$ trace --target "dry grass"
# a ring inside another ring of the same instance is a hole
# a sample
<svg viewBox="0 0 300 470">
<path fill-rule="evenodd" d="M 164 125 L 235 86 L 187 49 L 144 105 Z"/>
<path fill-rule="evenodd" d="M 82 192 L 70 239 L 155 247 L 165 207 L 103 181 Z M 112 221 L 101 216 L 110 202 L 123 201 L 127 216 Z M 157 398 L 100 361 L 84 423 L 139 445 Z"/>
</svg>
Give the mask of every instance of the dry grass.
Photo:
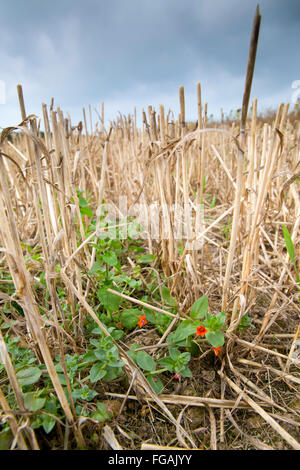
<svg viewBox="0 0 300 470">
<path fill-rule="evenodd" d="M 205 362 L 207 353 L 194 360 L 194 376 L 190 384 L 184 383 L 181 396 L 171 393 L 157 396 L 122 346 L 117 343 L 129 380 L 137 394 L 157 406 L 175 428 L 175 440 L 166 421 L 168 441 L 157 437 L 156 444 L 169 446 L 176 441 L 179 446 L 195 448 L 214 448 L 245 448 L 249 447 L 298 448 L 299 410 L 299 364 L 295 359 L 299 342 L 299 304 L 294 272 L 286 251 L 282 230 L 283 224 L 287 226 L 293 239 L 299 270 L 299 196 L 295 177 L 298 173 L 300 123 L 288 115 L 288 106 L 280 105 L 274 122 L 267 124 L 257 120 L 254 100 L 252 118 L 247 121 L 245 147 L 240 147 L 238 122 L 212 129 L 206 127 L 205 116 L 199 115 L 200 128 L 190 132 L 181 117 L 174 123 L 168 121 L 162 105 L 158 116 L 149 108 L 149 126 L 145 112 L 143 129 L 138 129 L 133 116 L 119 117 L 106 132 L 103 126 L 84 132 L 64 117 L 61 109 L 51 110 L 49 120 L 47 108 L 43 106 L 44 137 L 37 131 L 37 118 L 23 114 L 23 121 L 9 142 L 6 135 L 14 129 L 4 129 L 1 138 L 1 271 L 10 274 L 15 290 L 13 295 L 2 294 L 2 306 L 16 302 L 23 310 L 19 315 L 0 312 L 4 322 L 18 320 L 9 330 L 14 334 L 20 334 L 26 347 L 31 348 L 48 371 L 55 391 L 65 414 L 66 422 L 72 428 L 78 447 L 88 445 L 74 406 L 66 398 L 53 363 L 55 352 L 63 359 L 66 352 L 84 346 L 83 332 L 85 315 L 89 314 L 108 336 L 108 330 L 95 313 L 92 299 L 95 288 L 87 274 L 95 259 L 94 249 L 89 247 L 100 234 L 99 211 L 94 231 L 86 239 L 76 188 L 88 191 L 95 211 L 102 200 L 118 205 L 118 195 L 126 196 L 129 207 L 141 200 L 149 207 L 156 202 L 166 206 L 204 203 L 204 215 L 200 233 L 194 230 L 196 222 L 192 213 L 187 239 L 179 241 L 174 237 L 176 220 L 171 210 L 160 221 L 160 233 L 169 235 L 161 240 L 145 239 L 146 250 L 159 255 L 156 270 L 174 292 L 184 318 L 192 303 L 201 295 L 208 295 L 211 312 L 227 311 L 226 343 L 223 357 L 212 365 Z M 2 336 L 1 356 L 20 411 L 26 414 L 26 422 L 12 411 L 1 393 L 2 416 L 6 416 L 20 448 L 39 448 L 35 432 L 30 427 L 30 413 L 26 413 L 20 387 Z M 213 432 L 208 441 L 192 429 L 192 421 L 184 410 L 199 406 L 210 411 L 203 418 L 203 429 Z M 39 299 L 33 285 L 43 271 L 50 300 L 50 310 L 41 316 L 43 294 Z M 244 426 L 245 412 L 248 417 L 257 413 L 268 425 L 254 435 Z M 212 385 L 200 394 L 197 375 L 200 371 L 218 370 Z M 66 290 L 74 328 L 66 321 L 57 293 L 59 287 Z M 248 313 L 255 327 L 241 338 L 235 329 L 243 313 Z M 236 191 L 240 193 L 238 223 L 235 228 L 235 248 L 230 245 L 231 218 L 236 206 Z M 105 395 L 130 400 L 136 398 L 113 385 L 111 392 L 106 386 Z M 39 247 L 40 260 L 28 262 L 30 246 Z M 132 304 L 147 305 L 139 299 L 118 293 Z M 194 233 L 202 242 L 201 249 L 193 249 Z M 175 317 L 154 301 L 153 308 Z M 239 183 L 237 160 L 243 157 Z M 153 426 L 161 426 L 150 413 Z M 184 96 L 182 87 L 180 93 L 182 112 Z M 117 434 L 120 423 L 117 419 L 114 430 Z M 80 315 L 74 307 L 79 301 Z M 179 418 L 173 416 L 182 408 Z M 22 109 L 22 94 L 19 88 Z"/>
</svg>

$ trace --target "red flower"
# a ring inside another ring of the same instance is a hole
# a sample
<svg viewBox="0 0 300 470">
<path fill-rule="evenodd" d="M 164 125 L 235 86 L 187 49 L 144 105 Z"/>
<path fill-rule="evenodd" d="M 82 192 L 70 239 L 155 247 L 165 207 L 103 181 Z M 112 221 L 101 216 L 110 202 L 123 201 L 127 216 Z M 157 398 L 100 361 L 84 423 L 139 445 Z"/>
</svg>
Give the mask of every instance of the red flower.
<svg viewBox="0 0 300 470">
<path fill-rule="evenodd" d="M 148 323 L 146 319 L 145 313 L 144 315 L 138 317 L 139 319 L 139 321 L 137 322 L 140 328 L 142 328 L 142 326 Z"/>
<path fill-rule="evenodd" d="M 179 380 L 179 375 L 176 373 L 174 376 L 175 381 L 176 380 Z"/>
<path fill-rule="evenodd" d="M 213 349 L 216 356 L 220 353 L 218 352 L 221 352 L 222 349 L 221 346 L 216 348 L 215 347 L 211 348 Z"/>
<path fill-rule="evenodd" d="M 197 327 L 196 331 L 195 335 L 196 333 L 196 336 L 199 336 L 204 337 L 207 332 L 207 329 L 205 327 L 201 326 L 199 327 Z"/>
</svg>

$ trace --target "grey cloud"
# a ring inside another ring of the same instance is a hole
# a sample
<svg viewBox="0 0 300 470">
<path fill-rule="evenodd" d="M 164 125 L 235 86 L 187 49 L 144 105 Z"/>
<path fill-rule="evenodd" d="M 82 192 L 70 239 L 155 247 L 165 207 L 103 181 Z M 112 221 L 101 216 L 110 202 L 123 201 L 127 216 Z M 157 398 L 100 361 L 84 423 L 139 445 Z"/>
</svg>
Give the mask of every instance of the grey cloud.
<svg viewBox="0 0 300 470">
<path fill-rule="evenodd" d="M 211 108 L 229 107 L 229 97 L 232 105 L 240 101 L 247 59 L 252 22 L 257 2 L 253 0 L 242 1 L 238 0 L 112 0 L 108 2 L 103 0 L 65 0 L 48 2 L 32 1 L 9 3 L 5 0 L 0 0 L 1 13 L 0 34 L 0 58 L 3 65 L 0 78 L 8 82 L 9 97 L 17 81 L 22 81 L 30 104 L 35 105 L 54 96 L 62 106 L 79 107 L 91 103 L 110 100 L 113 104 L 117 98 L 128 104 L 128 97 L 155 101 L 159 97 L 176 97 L 179 85 L 185 85 L 188 93 L 192 94 L 197 81 L 203 82 L 203 92 L 212 99 Z M 300 15 L 300 2 L 296 0 L 262 0 L 260 4 L 262 19 L 261 31 L 253 87 L 254 97 L 285 96 L 293 80 L 300 78 L 298 55 Z M 148 92 L 144 95 L 138 91 L 144 88 Z M 232 82 L 236 88 L 229 91 Z"/>
</svg>

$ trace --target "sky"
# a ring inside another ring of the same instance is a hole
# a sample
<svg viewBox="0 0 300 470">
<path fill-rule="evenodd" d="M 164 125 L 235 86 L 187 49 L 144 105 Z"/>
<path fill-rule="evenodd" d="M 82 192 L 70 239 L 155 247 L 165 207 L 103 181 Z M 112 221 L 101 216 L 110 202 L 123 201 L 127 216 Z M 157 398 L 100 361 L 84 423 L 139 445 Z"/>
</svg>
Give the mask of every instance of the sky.
<svg viewBox="0 0 300 470">
<path fill-rule="evenodd" d="M 73 126 L 83 119 L 82 109 L 91 106 L 94 124 L 103 101 L 106 125 L 120 114 L 132 114 L 135 106 L 139 124 L 144 109 L 151 105 L 158 112 L 160 104 L 164 104 L 167 113 L 170 108 L 177 119 L 179 108 L 178 89 L 184 85 L 186 102 L 186 120 L 197 120 L 197 82 L 201 83 L 203 103 L 208 102 L 208 114 L 220 119 L 221 107 L 226 115 L 241 107 L 251 31 L 258 0 L 55 0 L 44 2 L 37 0 L 0 0 L 0 127 L 16 125 L 21 121 L 16 86 L 22 84 L 27 114 L 42 116 L 42 102 L 50 106 L 51 98 L 65 113 L 70 112 Z M 290 102 L 292 108 L 296 98 L 300 97 L 300 0 L 261 0 L 259 4 L 262 17 L 257 56 L 250 100 L 257 97 L 259 113 L 268 108 L 276 109 L 281 102 Z"/>
</svg>

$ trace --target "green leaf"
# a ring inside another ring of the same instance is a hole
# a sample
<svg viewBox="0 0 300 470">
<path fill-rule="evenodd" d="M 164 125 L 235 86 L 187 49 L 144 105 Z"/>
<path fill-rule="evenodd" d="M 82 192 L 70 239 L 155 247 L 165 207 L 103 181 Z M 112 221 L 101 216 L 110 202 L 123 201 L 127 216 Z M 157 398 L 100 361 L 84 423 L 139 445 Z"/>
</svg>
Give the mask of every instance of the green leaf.
<svg viewBox="0 0 300 470">
<path fill-rule="evenodd" d="M 156 368 L 156 364 L 154 360 L 149 354 L 144 351 L 138 351 L 136 355 L 136 361 L 139 366 L 140 367 L 144 370 L 149 371 L 154 371 Z"/>
<path fill-rule="evenodd" d="M 249 314 L 244 314 L 246 315 L 243 315 L 239 324 L 237 328 L 242 331 L 243 331 L 248 328 L 251 327 L 251 328 L 255 328 L 251 321 L 251 318 L 247 315 Z"/>
<path fill-rule="evenodd" d="M 159 359 L 159 363 L 162 367 L 167 369 L 168 370 L 172 372 L 175 370 L 175 366 L 176 362 L 170 356 L 166 356 L 166 357 Z"/>
<path fill-rule="evenodd" d="M 102 255 L 102 259 L 109 265 L 113 267 L 117 265 L 118 263 L 118 259 L 115 253 L 115 252 L 108 250 Z"/>
<path fill-rule="evenodd" d="M 296 279 L 299 286 L 300 288 L 300 277 L 297 268 L 295 254 L 295 250 L 293 242 L 290 234 L 287 228 L 283 225 L 283 231 L 286 247 L 290 258 L 293 264 L 296 275 Z M 299 302 L 300 304 L 300 300 L 299 298 Z"/>
<path fill-rule="evenodd" d="M 145 264 L 150 264 L 156 259 L 156 255 L 150 254 L 144 254 L 146 255 L 142 255 L 137 258 L 138 263 Z"/>
<path fill-rule="evenodd" d="M 180 324 L 172 335 L 172 342 L 177 343 L 181 342 L 189 336 L 194 335 L 196 331 L 196 328 L 195 323 L 191 322 L 192 321 L 188 319 L 186 320 L 185 320 Z"/>
<path fill-rule="evenodd" d="M 97 294 L 98 298 L 104 306 L 105 308 L 111 312 L 112 312 L 116 311 L 119 307 L 121 301 L 120 297 L 109 292 L 107 292 L 107 287 L 103 287 L 98 290 Z"/>
<path fill-rule="evenodd" d="M 54 427 L 56 423 L 55 419 L 48 415 L 42 415 L 41 417 L 42 421 L 42 425 L 45 432 L 48 434 L 51 432 Z M 54 401 L 52 399 L 51 401 L 47 400 L 46 403 L 45 408 L 45 412 L 47 412 L 53 415 L 57 415 L 57 409 Z"/>
<path fill-rule="evenodd" d="M 207 296 L 203 296 L 198 299 L 194 303 L 191 308 L 190 313 L 191 318 L 195 319 L 199 319 L 204 318 L 207 312 L 208 308 L 208 298 Z"/>
<path fill-rule="evenodd" d="M 51 432 L 54 427 L 56 423 L 56 420 L 50 416 L 48 415 L 43 415 L 42 418 L 43 427 L 44 431 L 48 434 Z"/>
<path fill-rule="evenodd" d="M 118 367 L 119 368 L 124 366 L 125 365 L 123 361 L 119 359 L 113 359 L 115 360 L 110 360 L 109 365 L 110 367 L 114 368 Z"/>
<path fill-rule="evenodd" d="M 60 380 L 61 385 L 67 385 L 66 379 L 64 374 L 58 374 L 59 382 Z"/>
<path fill-rule="evenodd" d="M 46 397 L 43 398 L 39 397 L 37 392 L 29 392 L 24 394 L 23 393 L 24 400 L 24 404 L 26 409 L 33 412 L 37 411 L 43 408 L 46 401 Z"/>
<path fill-rule="evenodd" d="M 109 327 L 108 330 L 114 340 L 115 339 L 117 341 L 123 337 L 124 336 L 124 332 L 121 330 L 114 327 Z"/>
<path fill-rule="evenodd" d="M 81 195 L 79 195 L 78 198 L 78 200 L 80 208 L 87 207 L 88 205 L 88 203 L 85 198 Z"/>
<path fill-rule="evenodd" d="M 93 351 L 95 352 L 95 354 L 96 358 L 100 361 L 104 361 L 105 360 L 107 356 L 107 352 L 105 350 L 101 349 Z"/>
<path fill-rule="evenodd" d="M 96 361 L 97 359 L 96 354 L 95 356 L 95 351 L 93 350 L 88 351 L 85 355 L 84 354 L 82 358 L 83 362 L 91 363 Z"/>
<path fill-rule="evenodd" d="M 82 215 L 86 215 L 90 218 L 93 218 L 93 214 L 92 210 L 88 207 L 88 203 L 86 199 L 82 196 L 81 195 L 78 197 L 79 201 L 80 211 Z"/>
<path fill-rule="evenodd" d="M 91 389 L 86 385 L 85 384 L 81 391 L 81 399 L 88 401 L 92 401 L 98 394 L 99 393 L 94 390 Z"/>
<path fill-rule="evenodd" d="M 164 386 L 162 382 L 159 377 L 151 375 L 150 374 L 147 378 L 148 381 L 151 386 L 156 393 L 159 394 L 163 392 Z"/>
<path fill-rule="evenodd" d="M 141 345 L 137 343 L 134 343 L 130 345 L 130 349 L 127 353 L 131 359 L 135 362 L 136 362 L 136 354 L 137 354 L 135 350 L 142 347 Z"/>
<path fill-rule="evenodd" d="M 93 214 L 92 210 L 88 207 L 83 207 L 81 208 L 80 209 L 81 215 L 85 215 L 90 218 L 93 218 Z"/>
<path fill-rule="evenodd" d="M 88 274 L 93 274 L 103 270 L 103 263 L 99 261 L 96 261 L 88 272 Z"/>
<path fill-rule="evenodd" d="M 295 263 L 295 251 L 293 242 L 290 234 L 288 230 L 284 224 L 283 227 L 283 231 L 286 247 L 290 258 L 293 263 Z"/>
<path fill-rule="evenodd" d="M 94 328 L 91 330 L 92 335 L 93 334 L 97 334 L 102 336 L 103 334 L 103 330 L 99 327 L 98 326 Z"/>
<path fill-rule="evenodd" d="M 191 357 L 191 356 L 190 352 L 185 352 L 181 353 L 177 360 L 179 362 L 182 364 L 186 364 L 190 361 Z"/>
<path fill-rule="evenodd" d="M 36 383 L 40 378 L 42 374 L 41 370 L 37 367 L 26 367 L 28 368 L 24 368 L 17 372 L 16 376 L 20 385 L 24 386 L 26 385 L 30 385 Z"/>
<path fill-rule="evenodd" d="M 109 412 L 104 404 L 100 402 L 98 402 L 97 405 L 98 411 L 95 412 L 91 414 L 91 418 L 99 422 L 104 422 L 109 420 L 112 418 L 112 414 Z"/>
<path fill-rule="evenodd" d="M 214 208 L 216 204 L 216 196 L 214 195 L 210 204 L 210 208 Z"/>
<path fill-rule="evenodd" d="M 102 379 L 106 374 L 106 370 L 104 369 L 103 368 L 103 364 L 100 362 L 98 362 L 92 366 L 90 373 L 90 380 L 93 384 L 94 383 Z"/>
<path fill-rule="evenodd" d="M 224 337 L 223 333 L 219 330 L 215 330 L 217 331 L 210 331 L 206 333 L 206 338 L 209 343 L 214 347 L 216 348 L 224 345 Z"/>
<path fill-rule="evenodd" d="M 98 395 L 98 392 L 95 391 L 91 389 L 86 385 L 85 385 L 80 389 L 76 389 L 72 391 L 72 396 L 75 404 L 77 400 L 80 399 L 87 401 L 92 401 L 94 397 Z"/>
<path fill-rule="evenodd" d="M 119 375 L 120 377 L 123 373 L 122 369 L 118 368 L 114 368 L 109 366 L 106 366 L 106 374 L 104 378 L 105 381 L 111 381 L 118 377 Z"/>
<path fill-rule="evenodd" d="M 220 330 L 223 326 L 225 322 L 226 318 L 226 314 L 223 310 L 222 312 L 214 316 L 213 316 L 209 314 L 206 315 L 206 320 L 204 321 L 204 325 L 207 329 L 211 331 L 215 331 Z"/>
<path fill-rule="evenodd" d="M 142 311 L 141 313 L 140 310 L 136 309 L 126 309 L 125 311 L 124 309 L 121 315 L 121 321 L 124 327 L 130 329 L 131 329 L 135 328 L 138 322 L 138 319 L 139 315 L 142 315 Z"/>
<path fill-rule="evenodd" d="M 169 347 L 169 352 L 170 356 L 174 361 L 178 360 L 181 355 L 181 353 L 179 349 L 175 347 Z"/>
<path fill-rule="evenodd" d="M 181 376 L 186 377 L 192 377 L 192 372 L 189 367 L 186 366 L 186 367 L 181 368 L 177 369 L 176 367 L 176 372 L 180 373 Z"/>
<path fill-rule="evenodd" d="M 165 286 L 164 287 L 163 285 L 161 290 L 163 299 L 169 306 L 174 307 L 178 307 L 177 301 L 175 299 L 170 293 L 169 289 Z"/>
</svg>

